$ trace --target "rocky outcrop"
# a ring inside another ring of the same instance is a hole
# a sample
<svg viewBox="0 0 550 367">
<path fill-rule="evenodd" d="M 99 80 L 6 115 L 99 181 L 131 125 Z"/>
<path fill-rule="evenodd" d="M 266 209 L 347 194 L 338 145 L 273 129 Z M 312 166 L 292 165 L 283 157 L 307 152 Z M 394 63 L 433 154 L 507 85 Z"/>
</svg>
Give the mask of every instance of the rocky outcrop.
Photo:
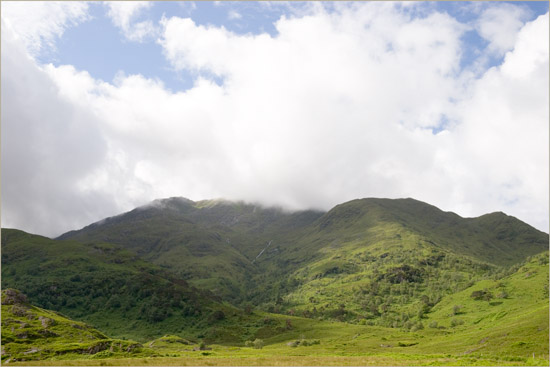
<svg viewBox="0 0 550 367">
<path fill-rule="evenodd" d="M 1 304 L 4 305 L 19 305 L 27 303 L 27 297 L 23 294 L 17 290 L 9 288 L 3 291 L 2 294 Z"/>
</svg>

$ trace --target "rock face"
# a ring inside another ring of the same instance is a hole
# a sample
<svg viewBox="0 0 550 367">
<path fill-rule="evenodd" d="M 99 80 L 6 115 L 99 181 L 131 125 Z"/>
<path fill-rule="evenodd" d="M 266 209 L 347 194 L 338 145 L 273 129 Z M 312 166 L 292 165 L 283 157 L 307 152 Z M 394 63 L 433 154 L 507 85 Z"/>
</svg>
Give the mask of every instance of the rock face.
<svg viewBox="0 0 550 367">
<path fill-rule="evenodd" d="M 108 349 L 110 346 L 110 342 L 101 342 L 89 347 L 85 352 L 85 353 L 90 354 L 95 354 L 101 351 Z"/>
<path fill-rule="evenodd" d="M 8 289 L 4 290 L 3 295 L 1 302 L 2 305 L 10 305 L 23 304 L 28 302 L 26 296 L 17 290 L 13 289 Z"/>
<path fill-rule="evenodd" d="M 38 319 L 42 322 L 41 323 L 42 327 L 47 328 L 47 327 L 55 325 L 56 321 L 52 319 L 47 317 L 41 316 L 40 315 Z"/>
</svg>

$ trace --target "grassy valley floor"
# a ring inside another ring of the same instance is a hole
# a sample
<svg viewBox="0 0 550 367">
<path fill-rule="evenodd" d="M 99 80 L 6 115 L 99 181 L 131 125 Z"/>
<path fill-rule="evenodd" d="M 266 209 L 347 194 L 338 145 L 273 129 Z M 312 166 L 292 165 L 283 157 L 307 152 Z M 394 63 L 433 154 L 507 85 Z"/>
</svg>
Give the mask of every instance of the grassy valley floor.
<svg viewBox="0 0 550 367">
<path fill-rule="evenodd" d="M 76 354 L 69 354 L 45 360 L 8 363 L 11 365 L 108 365 L 195 365 L 199 366 L 220 365 L 306 366 L 313 365 L 341 366 L 348 365 L 444 365 L 448 366 L 457 365 L 538 365 L 549 365 L 548 351 L 529 327 L 513 331 L 513 325 L 503 322 L 493 328 L 488 325 L 477 329 L 452 332 L 428 329 L 412 333 L 396 329 L 323 321 L 294 317 L 290 318 L 280 315 L 269 315 L 270 317 L 291 320 L 292 330 L 264 339 L 264 348 L 226 346 L 213 344 L 206 346 L 204 350 L 197 350 L 199 346 L 177 336 L 167 336 L 143 344 L 143 352 L 128 358 L 120 354 L 110 356 L 108 351 L 84 357 Z M 522 321 L 531 327 L 540 327 L 544 321 L 548 324 L 548 307 L 530 315 L 529 321 Z"/>
<path fill-rule="evenodd" d="M 328 352 L 310 350 L 306 353 L 298 350 L 289 352 L 288 348 L 274 346 L 258 350 L 248 350 L 240 348 L 214 347 L 212 351 L 204 352 L 178 352 L 176 357 L 146 357 L 142 358 L 90 359 L 52 360 L 32 361 L 32 365 L 57 366 L 61 365 L 72 366 L 86 365 L 95 366 L 138 366 L 270 366 L 357 366 L 361 365 L 370 366 L 400 366 L 423 365 L 458 366 L 548 366 L 548 358 L 505 357 L 478 355 L 451 355 L 435 354 L 431 355 L 391 353 L 358 355 L 344 355 L 332 355 Z M 16 362 L 9 365 L 29 365 L 29 362 Z"/>
</svg>

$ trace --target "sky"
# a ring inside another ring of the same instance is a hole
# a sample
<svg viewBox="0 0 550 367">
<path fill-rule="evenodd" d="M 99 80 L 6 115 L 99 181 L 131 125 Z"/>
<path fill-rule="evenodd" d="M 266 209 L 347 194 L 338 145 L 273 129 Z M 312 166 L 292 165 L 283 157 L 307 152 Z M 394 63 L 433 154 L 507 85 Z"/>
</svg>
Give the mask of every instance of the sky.
<svg viewBox="0 0 550 367">
<path fill-rule="evenodd" d="M 327 209 L 345 201 L 367 197 L 401 198 L 412 197 L 468 218 L 500 210 L 548 233 L 549 223 L 549 25 L 548 2 L 98 2 L 1 2 L 1 225 L 53 237 L 161 198 L 179 196 L 195 200 L 221 198 L 280 206 L 288 210 Z"/>
</svg>

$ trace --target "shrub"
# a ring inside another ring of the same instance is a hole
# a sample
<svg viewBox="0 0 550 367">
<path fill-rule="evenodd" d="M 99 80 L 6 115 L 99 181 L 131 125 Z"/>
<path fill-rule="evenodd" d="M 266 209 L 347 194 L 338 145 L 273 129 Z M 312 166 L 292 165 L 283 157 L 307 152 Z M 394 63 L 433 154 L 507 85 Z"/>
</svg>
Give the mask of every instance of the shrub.
<svg viewBox="0 0 550 367">
<path fill-rule="evenodd" d="M 287 346 L 293 347 L 297 347 L 300 343 L 300 341 L 298 340 L 297 340 L 287 343 Z"/>
<path fill-rule="evenodd" d="M 455 315 L 459 314 L 461 307 L 457 305 L 456 305 L 454 306 L 453 307 L 453 315 Z"/>
<path fill-rule="evenodd" d="M 460 319 L 456 319 L 456 318 L 451 320 L 451 327 L 453 327 L 464 324 L 464 321 Z"/>
<path fill-rule="evenodd" d="M 509 296 L 507 292 L 503 290 L 503 291 L 498 294 L 497 297 L 497 298 L 502 299 L 507 299 Z"/>
<path fill-rule="evenodd" d="M 264 344 L 263 340 L 259 339 L 255 339 L 253 343 L 253 347 L 256 349 L 261 349 L 263 348 Z"/>
<path fill-rule="evenodd" d="M 432 321 L 431 323 L 430 321 L 429 327 L 432 328 L 438 328 L 438 322 L 436 321 Z"/>
<path fill-rule="evenodd" d="M 470 296 L 475 300 L 486 300 L 488 301 L 493 298 L 493 294 L 486 290 L 479 290 L 477 291 L 472 292 Z"/>
</svg>

